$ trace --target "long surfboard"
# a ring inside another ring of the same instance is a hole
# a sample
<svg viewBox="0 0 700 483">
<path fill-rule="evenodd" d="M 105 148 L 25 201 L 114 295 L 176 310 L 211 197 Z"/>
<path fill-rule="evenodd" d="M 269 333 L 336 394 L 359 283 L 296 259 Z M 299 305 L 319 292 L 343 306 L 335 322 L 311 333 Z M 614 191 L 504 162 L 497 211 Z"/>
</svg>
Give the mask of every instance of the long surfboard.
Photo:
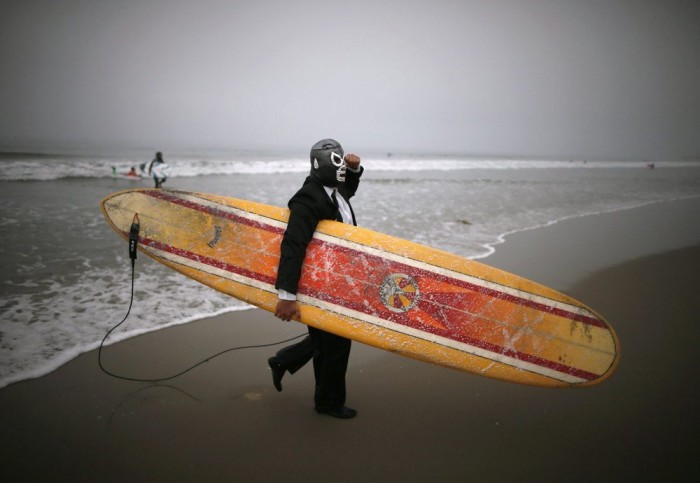
<svg viewBox="0 0 700 483">
<path fill-rule="evenodd" d="M 510 382 L 552 387 L 587 386 L 602 382 L 613 373 L 620 359 L 620 343 L 612 327 L 597 313 L 576 300 L 537 283 L 466 258 L 370 230 L 332 221 L 321 221 L 307 250 L 298 292 L 302 322 L 354 340 L 420 360 Z M 133 189 L 112 194 L 101 201 L 101 209 L 109 224 L 126 239 L 136 213 L 140 221 L 139 249 L 152 258 L 208 286 L 273 313 L 278 297 L 274 287 L 282 240 L 289 214 L 287 209 L 210 194 L 154 189 Z"/>
<path fill-rule="evenodd" d="M 159 178 L 163 178 L 170 177 L 171 173 L 170 166 L 166 163 L 162 163 L 154 164 L 152 167 L 152 175 Z"/>
</svg>

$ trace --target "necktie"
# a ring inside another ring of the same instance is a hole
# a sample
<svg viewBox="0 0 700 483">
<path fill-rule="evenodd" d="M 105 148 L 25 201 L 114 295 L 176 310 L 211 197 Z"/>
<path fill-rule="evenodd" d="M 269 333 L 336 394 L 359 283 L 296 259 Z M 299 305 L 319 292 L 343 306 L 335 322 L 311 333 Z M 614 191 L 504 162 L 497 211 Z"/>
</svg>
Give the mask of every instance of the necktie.
<svg viewBox="0 0 700 483">
<path fill-rule="evenodd" d="M 342 222 L 344 221 L 341 214 L 339 210 L 339 206 L 336 195 L 337 190 L 334 189 L 331 195 L 332 200 L 336 210 L 335 213 L 335 217 L 336 221 Z"/>
</svg>

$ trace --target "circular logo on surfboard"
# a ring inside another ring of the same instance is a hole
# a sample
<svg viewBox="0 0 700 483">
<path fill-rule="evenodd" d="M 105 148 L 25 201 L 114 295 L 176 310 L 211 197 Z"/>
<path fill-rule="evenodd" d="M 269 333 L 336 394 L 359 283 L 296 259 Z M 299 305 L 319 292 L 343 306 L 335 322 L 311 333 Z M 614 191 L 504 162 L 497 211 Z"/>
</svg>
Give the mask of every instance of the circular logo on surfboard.
<svg viewBox="0 0 700 483">
<path fill-rule="evenodd" d="M 407 312 L 416 306 L 420 297 L 420 292 L 417 282 L 410 276 L 405 274 L 397 273 L 386 276 L 380 286 L 379 293 L 382 303 L 390 310 L 398 313 Z"/>
</svg>

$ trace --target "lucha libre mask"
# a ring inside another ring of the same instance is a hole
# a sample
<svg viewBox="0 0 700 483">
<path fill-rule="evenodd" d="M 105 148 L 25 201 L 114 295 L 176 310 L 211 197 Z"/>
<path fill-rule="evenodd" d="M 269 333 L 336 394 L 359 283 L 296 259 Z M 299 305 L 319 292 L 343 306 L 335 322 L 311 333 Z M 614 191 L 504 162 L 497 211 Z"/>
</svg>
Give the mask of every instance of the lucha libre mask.
<svg viewBox="0 0 700 483">
<path fill-rule="evenodd" d="M 332 139 L 325 139 L 316 143 L 312 148 L 310 153 L 311 171 L 311 176 L 321 182 L 324 186 L 335 187 L 345 182 L 346 166 L 344 159 L 344 153 L 343 149 L 339 143 Z"/>
</svg>

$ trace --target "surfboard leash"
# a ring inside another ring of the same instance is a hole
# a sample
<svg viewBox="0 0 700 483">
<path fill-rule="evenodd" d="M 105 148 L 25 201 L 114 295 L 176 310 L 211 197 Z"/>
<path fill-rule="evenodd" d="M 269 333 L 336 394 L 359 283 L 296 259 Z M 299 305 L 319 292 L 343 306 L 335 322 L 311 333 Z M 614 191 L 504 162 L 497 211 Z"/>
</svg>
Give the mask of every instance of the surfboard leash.
<svg viewBox="0 0 700 483">
<path fill-rule="evenodd" d="M 121 321 L 108 330 L 101 342 L 98 351 L 98 364 L 102 371 L 108 375 L 118 379 L 136 382 L 158 383 L 174 379 L 217 357 L 230 352 L 240 350 L 271 347 L 293 341 L 307 335 L 301 334 L 288 339 L 277 342 L 264 344 L 233 347 L 219 352 L 204 359 L 174 375 L 160 378 L 150 379 L 131 377 L 116 374 L 106 369 L 102 362 L 102 350 L 105 342 L 112 332 L 124 323 L 129 317 L 134 301 L 135 271 L 135 264 L 137 257 L 138 237 L 140 229 L 140 222 L 138 217 L 138 213 L 135 213 L 129 233 L 129 255 L 131 262 L 131 289 L 129 306 L 125 316 Z"/>
</svg>

